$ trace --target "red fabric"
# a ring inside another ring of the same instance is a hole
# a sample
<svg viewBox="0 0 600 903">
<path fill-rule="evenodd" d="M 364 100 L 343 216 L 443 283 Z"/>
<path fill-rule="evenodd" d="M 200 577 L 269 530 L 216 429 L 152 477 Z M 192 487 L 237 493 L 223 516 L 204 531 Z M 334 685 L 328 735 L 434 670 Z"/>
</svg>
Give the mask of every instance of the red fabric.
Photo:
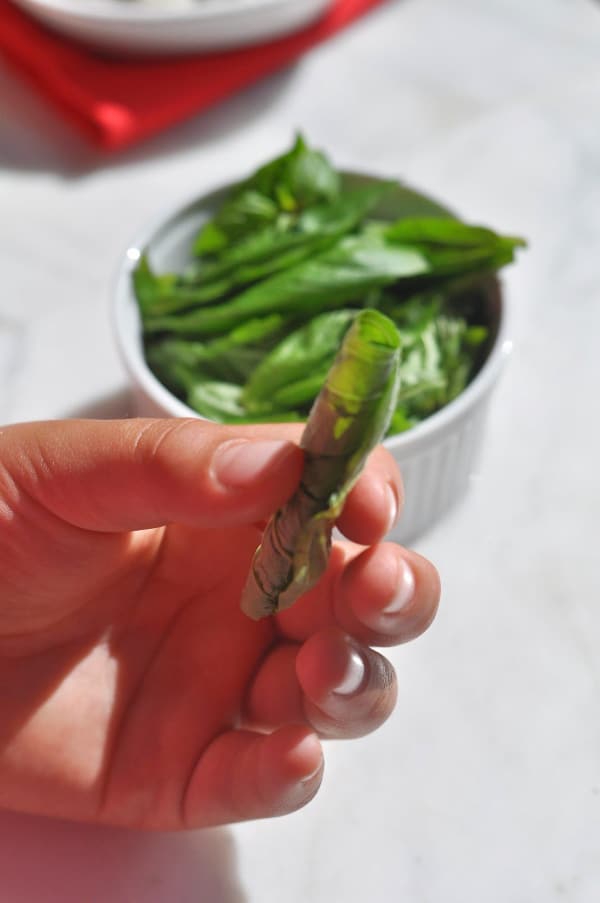
<svg viewBox="0 0 600 903">
<path fill-rule="evenodd" d="M 296 34 L 258 46 L 207 55 L 165 59 L 125 60 L 109 59 L 48 30 L 15 7 L 7 0 L 0 0 L 0 54 L 62 112 L 65 117 L 94 143 L 106 149 L 122 148 L 137 142 L 216 103 L 227 96 L 293 61 L 316 44 L 325 40 L 384 0 L 335 0 L 330 10 L 316 23 Z"/>
</svg>

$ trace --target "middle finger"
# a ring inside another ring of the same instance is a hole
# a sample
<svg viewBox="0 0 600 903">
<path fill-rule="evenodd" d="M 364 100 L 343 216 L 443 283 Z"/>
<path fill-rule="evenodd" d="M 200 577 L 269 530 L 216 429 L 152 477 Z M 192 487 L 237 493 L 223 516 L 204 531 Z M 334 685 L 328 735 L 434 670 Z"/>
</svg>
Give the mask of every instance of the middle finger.
<svg viewBox="0 0 600 903">
<path fill-rule="evenodd" d="M 410 640 L 422 633 L 430 624 L 436 614 L 440 593 L 440 581 L 436 570 L 427 559 L 394 543 L 383 543 L 366 549 L 346 543 L 336 543 L 332 551 L 328 570 L 316 587 L 307 593 L 290 608 L 276 617 L 278 631 L 284 639 L 303 642 L 318 630 L 337 627 L 349 634 L 361 643 L 377 646 L 390 646 Z"/>
<path fill-rule="evenodd" d="M 396 700 L 396 678 L 392 665 L 380 653 L 361 645 L 340 630 L 332 628 L 318 632 L 300 647 L 295 644 L 282 644 L 274 647 L 263 661 L 254 678 L 247 697 L 245 711 L 246 724 L 254 729 L 272 730 L 291 723 L 306 723 L 324 738 L 347 738 L 365 735 L 379 727 L 392 711 Z"/>
</svg>

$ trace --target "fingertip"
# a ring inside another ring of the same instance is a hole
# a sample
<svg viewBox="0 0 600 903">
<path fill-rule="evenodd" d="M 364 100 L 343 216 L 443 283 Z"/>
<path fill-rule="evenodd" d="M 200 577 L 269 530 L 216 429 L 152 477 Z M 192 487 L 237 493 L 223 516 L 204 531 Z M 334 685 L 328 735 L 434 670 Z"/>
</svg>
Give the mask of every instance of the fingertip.
<svg viewBox="0 0 600 903">
<path fill-rule="evenodd" d="M 319 739 L 309 727 L 299 724 L 289 724 L 269 734 L 248 731 L 232 730 L 218 737 L 204 753 L 198 763 L 188 787 L 184 803 L 185 824 L 189 827 L 201 827 L 283 815 L 299 809 L 313 798 L 320 786 L 323 770 L 323 755 Z"/>
<path fill-rule="evenodd" d="M 431 624 L 437 611 L 441 591 L 439 574 L 433 565 L 423 556 L 392 543 L 383 543 L 365 550 L 350 561 L 340 577 L 337 587 L 335 609 L 339 621 L 370 645 L 385 646 L 405 642 L 423 633 Z"/>
<path fill-rule="evenodd" d="M 297 445 L 285 439 L 253 440 L 245 438 L 235 438 L 227 440 L 217 447 L 213 455 L 211 463 L 212 475 L 218 485 L 226 490 L 246 489 L 256 483 L 261 483 L 268 479 L 276 478 L 280 471 L 288 471 L 291 465 L 302 463 L 302 454 Z"/>
<path fill-rule="evenodd" d="M 218 515 L 224 519 L 222 526 L 249 520 L 256 521 L 267 517 L 290 497 L 300 480 L 303 464 L 303 453 L 297 444 L 287 439 L 273 439 L 248 438 L 236 436 L 217 446 L 210 461 L 209 472 L 218 501 Z"/>
<path fill-rule="evenodd" d="M 382 724 L 392 712 L 397 698 L 397 680 L 391 663 L 377 652 L 362 645 L 339 629 L 332 628 L 321 632 L 308 639 L 298 654 L 297 665 L 298 679 L 305 696 L 304 710 L 309 721 L 322 737 L 335 738 L 346 738 L 364 736 Z"/>
<path fill-rule="evenodd" d="M 300 479 L 303 463 L 303 453 L 296 442 L 280 432 L 277 425 L 272 425 L 270 431 L 258 430 L 253 427 L 233 427 L 212 424 L 209 428 L 197 422 L 190 422 L 184 426 L 176 437 L 179 456 L 179 465 L 175 473 L 177 488 L 176 494 L 181 500 L 180 520 L 199 526 L 216 527 L 234 526 L 267 518 L 291 495 Z M 171 456 L 172 463 L 175 459 L 170 448 Z"/>
<path fill-rule="evenodd" d="M 277 771 L 283 783 L 293 787 L 299 783 L 304 785 L 320 776 L 324 765 L 322 747 L 319 739 L 315 733 L 301 725 L 288 725 L 269 735 L 264 748 L 264 764 L 266 768 L 265 780 L 270 781 Z"/>
<path fill-rule="evenodd" d="M 364 660 L 357 646 L 350 637 L 337 628 L 329 628 L 316 633 L 305 642 L 299 651 L 296 660 L 296 669 L 300 686 L 307 697 L 314 703 L 320 704 L 332 694 L 350 695 L 358 690 L 364 680 L 366 670 Z"/>
<path fill-rule="evenodd" d="M 362 545 L 370 545 L 383 539 L 394 527 L 402 511 L 404 496 L 402 480 L 394 461 L 384 449 L 377 449 L 369 460 L 369 464 L 350 493 L 337 525 L 341 532 L 352 541 Z"/>
<path fill-rule="evenodd" d="M 399 549 L 391 543 L 383 543 L 364 550 L 361 554 L 350 560 L 340 577 L 337 589 L 338 604 L 342 601 L 345 606 L 350 608 L 360 621 L 373 610 L 380 611 L 394 600 L 397 594 L 399 569 L 402 563 L 399 559 Z"/>
<path fill-rule="evenodd" d="M 314 732 L 302 725 L 287 725 L 266 736 L 261 745 L 261 758 L 259 770 L 259 797 L 266 802 L 269 808 L 268 816 L 288 814 L 306 805 L 316 794 L 321 783 L 324 765 L 321 743 Z"/>
</svg>

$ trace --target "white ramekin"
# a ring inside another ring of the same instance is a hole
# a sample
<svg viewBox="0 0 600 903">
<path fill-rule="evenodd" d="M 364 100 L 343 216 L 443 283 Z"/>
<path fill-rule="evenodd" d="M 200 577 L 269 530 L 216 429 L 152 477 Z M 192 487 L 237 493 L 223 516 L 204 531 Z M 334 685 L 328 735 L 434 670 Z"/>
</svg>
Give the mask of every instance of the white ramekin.
<svg viewBox="0 0 600 903">
<path fill-rule="evenodd" d="M 143 2 L 123 2 L 119 0 L 15 0 L 26 12 L 54 30 L 105 52 L 121 55 L 166 55 L 218 51 L 276 39 L 306 27 L 326 12 L 332 0 L 211 0 L 196 2 L 189 0 L 147 0 Z"/>
<path fill-rule="evenodd" d="M 430 527 L 464 495 L 478 462 L 491 397 L 511 348 L 508 332 L 507 304 L 498 279 L 490 279 L 488 296 L 494 337 L 486 359 L 475 377 L 458 397 L 439 411 L 408 431 L 386 439 L 384 444 L 394 456 L 402 471 L 405 488 L 405 506 L 401 521 L 388 537 L 403 544 L 412 541 Z M 144 358 L 140 315 L 132 287 L 132 272 L 143 249 L 150 248 L 159 270 L 182 264 L 191 239 L 201 223 L 218 204 L 227 188 L 221 188 L 189 203 L 174 205 L 146 228 L 129 246 L 120 262 L 114 287 L 112 311 L 113 328 L 120 355 L 130 381 L 133 413 L 137 416 L 164 417 L 200 417 L 196 412 L 174 396 L 152 373 Z M 431 207 L 441 209 L 432 200 Z"/>
</svg>

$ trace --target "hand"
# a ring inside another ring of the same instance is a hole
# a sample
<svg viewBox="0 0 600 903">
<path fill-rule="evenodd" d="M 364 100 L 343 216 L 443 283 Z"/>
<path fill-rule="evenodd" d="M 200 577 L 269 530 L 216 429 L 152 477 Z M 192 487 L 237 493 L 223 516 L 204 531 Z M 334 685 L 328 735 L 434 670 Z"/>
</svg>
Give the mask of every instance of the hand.
<svg viewBox="0 0 600 903">
<path fill-rule="evenodd" d="M 317 793 L 324 767 L 319 737 L 353 737 L 375 729 L 391 713 L 397 692 L 393 670 L 385 658 L 368 647 L 399 643 L 418 635 L 431 622 L 440 589 L 435 569 L 419 555 L 380 541 L 400 505 L 401 483 L 392 457 L 378 448 L 348 499 L 338 527 L 355 542 L 335 543 L 328 572 L 316 588 L 283 614 L 254 623 L 239 610 L 239 599 L 264 520 L 295 490 L 302 467 L 298 425 L 227 427 L 191 420 L 125 420 L 121 421 L 63 421 L 14 425 L 0 431 L 0 805 L 18 810 L 137 827 L 164 829 L 195 827 L 282 814 L 300 807 Z"/>
</svg>

